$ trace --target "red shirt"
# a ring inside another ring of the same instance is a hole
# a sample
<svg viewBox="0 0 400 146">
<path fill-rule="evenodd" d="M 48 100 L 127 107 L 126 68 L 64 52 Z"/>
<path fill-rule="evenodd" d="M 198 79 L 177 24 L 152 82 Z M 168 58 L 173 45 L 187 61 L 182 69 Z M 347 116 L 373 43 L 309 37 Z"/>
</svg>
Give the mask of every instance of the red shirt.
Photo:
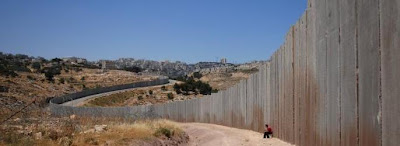
<svg viewBox="0 0 400 146">
<path fill-rule="evenodd" d="M 267 130 L 268 132 L 272 132 L 272 128 L 270 127 L 268 127 Z"/>
</svg>

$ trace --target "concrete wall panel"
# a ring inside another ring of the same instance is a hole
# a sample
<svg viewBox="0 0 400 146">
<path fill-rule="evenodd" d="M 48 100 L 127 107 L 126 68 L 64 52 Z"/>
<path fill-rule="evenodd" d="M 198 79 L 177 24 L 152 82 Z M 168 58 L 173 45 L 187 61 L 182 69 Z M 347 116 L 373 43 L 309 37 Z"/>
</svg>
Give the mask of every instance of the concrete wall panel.
<svg viewBox="0 0 400 146">
<path fill-rule="evenodd" d="M 327 54 L 326 58 L 327 62 L 327 78 L 326 82 L 327 82 L 326 98 L 327 105 L 326 103 L 327 115 L 327 123 L 326 127 L 327 131 L 327 145 L 335 146 L 340 144 L 340 88 L 339 83 L 340 79 L 339 52 L 339 45 L 340 41 L 339 30 L 340 19 L 339 10 L 339 0 L 327 0 L 326 3 L 326 8 L 327 28 L 326 32 L 327 32 L 326 38 L 327 42 Z"/>
<path fill-rule="evenodd" d="M 341 109 L 341 119 L 340 123 L 341 135 L 341 145 L 351 146 L 358 145 L 358 118 L 357 120 L 358 114 L 357 92 L 356 59 L 356 0 L 341 0 L 340 3 L 340 39 L 339 55 L 340 77 L 340 93 L 341 103 L 340 101 Z"/>
<path fill-rule="evenodd" d="M 380 15 L 381 23 L 381 35 L 382 65 L 382 146 L 389 146 L 396 145 L 400 144 L 400 128 L 399 124 L 400 118 L 400 98 L 399 100 L 400 92 L 400 80 L 398 76 L 400 73 L 400 66 L 399 68 L 400 60 L 400 32 L 400 2 L 397 0 L 381 0 Z"/>
<path fill-rule="evenodd" d="M 358 24 L 358 48 L 359 82 L 359 123 L 360 145 L 380 145 L 381 137 L 380 133 L 381 129 L 380 106 L 380 68 L 379 23 L 379 0 L 363 0 L 361 1 L 357 1 L 357 15 Z"/>
</svg>

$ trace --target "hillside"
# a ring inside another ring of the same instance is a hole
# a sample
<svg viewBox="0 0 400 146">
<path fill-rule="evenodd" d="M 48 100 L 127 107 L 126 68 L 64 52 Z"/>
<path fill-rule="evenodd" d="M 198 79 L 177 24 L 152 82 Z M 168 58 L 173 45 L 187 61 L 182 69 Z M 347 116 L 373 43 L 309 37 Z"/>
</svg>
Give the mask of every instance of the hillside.
<svg viewBox="0 0 400 146">
<path fill-rule="evenodd" d="M 61 71 L 61 74 L 54 77 L 54 81 L 48 81 L 44 75 L 39 73 L 25 72 L 17 72 L 18 76 L 16 77 L 10 77 L 0 76 L 0 119 L 3 119 L 12 113 L 21 109 L 26 105 L 36 100 L 35 105 L 27 107 L 26 111 L 30 111 L 41 110 L 40 106 L 45 105 L 47 98 L 81 91 L 86 89 L 111 86 L 121 84 L 125 84 L 134 82 L 154 79 L 157 76 L 141 75 L 130 72 L 118 70 L 114 70 L 106 72 L 103 72 L 99 69 L 92 69 L 82 68 L 82 71 L 68 71 L 70 72 Z M 25 115 L 32 114 L 32 112 L 23 112 Z"/>
<path fill-rule="evenodd" d="M 171 102 L 190 99 L 203 97 L 204 95 L 199 93 L 197 94 L 193 92 L 183 93 L 179 93 L 174 87 L 174 82 L 164 86 L 160 86 L 139 88 L 112 94 L 92 99 L 86 101 L 78 105 L 90 107 L 97 106 L 106 107 L 129 106 L 146 105 L 166 103 Z M 198 77 L 193 79 L 196 81 L 201 81 L 206 84 L 209 84 L 214 92 L 226 89 L 233 86 L 241 81 L 241 80 L 246 79 L 252 74 L 259 70 L 255 68 L 250 69 L 236 70 L 231 71 L 217 72 L 204 72 L 204 74 L 198 73 L 198 72 L 190 74 L 189 77 L 193 77 L 195 73 Z M 183 84 L 185 81 L 179 81 L 175 84 Z"/>
</svg>

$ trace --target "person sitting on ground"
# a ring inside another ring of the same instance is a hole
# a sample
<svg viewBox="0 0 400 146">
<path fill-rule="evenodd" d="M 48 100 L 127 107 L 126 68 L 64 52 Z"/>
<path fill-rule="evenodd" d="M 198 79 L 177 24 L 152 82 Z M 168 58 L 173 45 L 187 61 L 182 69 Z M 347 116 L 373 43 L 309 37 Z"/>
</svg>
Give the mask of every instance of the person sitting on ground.
<svg viewBox="0 0 400 146">
<path fill-rule="evenodd" d="M 265 126 L 264 134 L 264 138 L 267 138 L 265 137 L 269 138 L 271 137 L 269 137 L 270 133 L 272 138 L 272 129 L 267 123 Z"/>
</svg>

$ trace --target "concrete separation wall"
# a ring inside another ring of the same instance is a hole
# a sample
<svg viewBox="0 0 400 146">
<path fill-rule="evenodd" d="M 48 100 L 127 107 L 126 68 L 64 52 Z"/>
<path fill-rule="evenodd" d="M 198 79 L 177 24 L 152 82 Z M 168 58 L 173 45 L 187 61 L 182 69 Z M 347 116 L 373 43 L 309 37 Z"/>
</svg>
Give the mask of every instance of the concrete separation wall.
<svg viewBox="0 0 400 146">
<path fill-rule="evenodd" d="M 113 108 L 102 108 L 68 107 L 55 104 L 51 104 L 51 108 L 54 114 L 59 115 L 75 114 L 89 116 L 140 118 L 165 118 L 181 122 L 200 122 L 216 124 L 262 132 L 265 122 L 273 126 L 274 136 L 290 143 L 303 146 L 318 145 L 356 145 L 387 146 L 398 145 L 400 141 L 400 80 L 398 76 L 400 72 L 400 2 L 396 0 L 309 0 L 307 9 L 297 23 L 290 28 L 281 47 L 272 55 L 268 63 L 260 67 L 259 72 L 250 76 L 251 77 L 224 91 L 197 99 L 157 105 Z M 79 97 L 97 93 L 93 90 L 87 93 L 79 93 L 54 100 L 53 103 L 61 103 Z"/>
</svg>

